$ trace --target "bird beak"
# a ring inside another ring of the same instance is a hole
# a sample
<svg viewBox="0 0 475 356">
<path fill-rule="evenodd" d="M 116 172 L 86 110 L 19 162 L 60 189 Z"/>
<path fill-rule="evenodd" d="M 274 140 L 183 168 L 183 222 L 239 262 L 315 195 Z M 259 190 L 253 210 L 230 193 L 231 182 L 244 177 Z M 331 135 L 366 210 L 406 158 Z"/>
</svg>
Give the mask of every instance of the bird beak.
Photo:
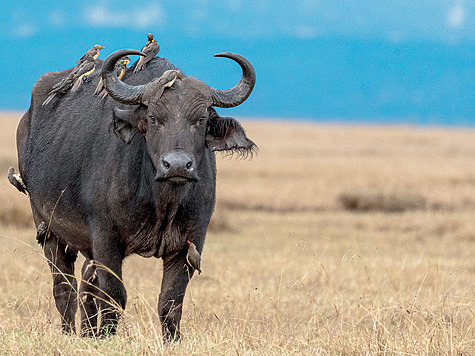
<svg viewBox="0 0 475 356">
<path fill-rule="evenodd" d="M 103 46 L 99 46 L 100 49 L 106 48 Z"/>
</svg>

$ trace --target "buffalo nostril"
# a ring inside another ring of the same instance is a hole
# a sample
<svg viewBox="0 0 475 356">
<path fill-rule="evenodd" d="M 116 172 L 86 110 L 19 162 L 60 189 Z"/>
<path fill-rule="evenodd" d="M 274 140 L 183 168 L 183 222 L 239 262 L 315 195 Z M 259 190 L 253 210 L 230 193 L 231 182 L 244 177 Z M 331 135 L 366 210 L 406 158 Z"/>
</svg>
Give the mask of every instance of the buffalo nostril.
<svg viewBox="0 0 475 356">
<path fill-rule="evenodd" d="M 170 163 L 164 159 L 162 161 L 163 166 L 167 169 L 171 168 L 170 167 Z"/>
<path fill-rule="evenodd" d="M 192 166 L 192 161 L 190 161 L 186 163 L 186 169 L 188 169 L 189 170 Z"/>
</svg>

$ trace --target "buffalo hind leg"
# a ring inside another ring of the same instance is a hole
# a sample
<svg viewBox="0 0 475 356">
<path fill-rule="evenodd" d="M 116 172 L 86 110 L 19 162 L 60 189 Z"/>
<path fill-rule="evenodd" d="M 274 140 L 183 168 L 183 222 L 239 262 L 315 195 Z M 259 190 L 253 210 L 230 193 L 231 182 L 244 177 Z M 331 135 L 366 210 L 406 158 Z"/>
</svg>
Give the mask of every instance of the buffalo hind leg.
<svg viewBox="0 0 475 356">
<path fill-rule="evenodd" d="M 194 272 L 192 268 L 188 267 L 186 260 L 187 249 L 184 249 L 176 255 L 170 258 L 165 257 L 163 261 L 163 276 L 161 289 L 158 306 L 158 311 L 162 327 L 162 333 L 165 342 L 175 341 L 180 339 L 180 322 L 182 314 L 182 306 L 187 286 Z"/>
<path fill-rule="evenodd" d="M 75 316 L 77 309 L 77 283 L 74 274 L 74 263 L 77 257 L 77 252 L 65 244 L 60 241 L 51 233 L 44 243 L 44 252 L 49 264 L 53 278 L 53 294 L 55 301 L 56 307 L 60 314 L 62 319 L 62 329 L 64 333 L 75 333 Z"/>
<path fill-rule="evenodd" d="M 98 293 L 98 281 L 96 268 L 93 259 L 86 258 L 82 267 L 82 277 L 79 290 L 79 306 L 81 317 L 81 336 L 86 337 L 91 337 L 95 336 L 97 326 L 98 310 L 96 296 Z"/>
<path fill-rule="evenodd" d="M 126 303 L 126 291 L 122 281 L 122 256 L 118 239 L 114 237 L 107 237 L 103 235 L 93 237 L 93 256 L 97 273 L 99 291 L 98 289 L 97 298 L 100 309 L 101 319 L 101 324 L 98 332 L 99 336 L 106 336 L 115 334 L 117 330 L 117 324 L 122 311 L 125 307 Z"/>
</svg>

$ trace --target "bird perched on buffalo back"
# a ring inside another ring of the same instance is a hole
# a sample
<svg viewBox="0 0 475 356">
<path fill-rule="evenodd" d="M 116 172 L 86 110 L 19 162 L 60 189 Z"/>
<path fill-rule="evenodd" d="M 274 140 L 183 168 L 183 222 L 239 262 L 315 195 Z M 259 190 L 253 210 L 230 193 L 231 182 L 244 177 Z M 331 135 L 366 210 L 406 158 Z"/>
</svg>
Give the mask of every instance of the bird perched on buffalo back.
<svg viewBox="0 0 475 356">
<path fill-rule="evenodd" d="M 153 59 L 158 53 L 160 49 L 158 43 L 154 38 L 153 34 L 149 33 L 147 36 L 147 41 L 141 51 L 146 55 L 142 57 L 141 56 L 137 63 L 134 70 L 134 74 L 144 69 L 149 61 Z"/>
<path fill-rule="evenodd" d="M 59 82 L 54 85 L 52 89 L 49 93 L 49 95 L 42 105 L 45 105 L 49 103 L 56 95 L 60 94 L 64 94 L 71 89 L 71 88 L 74 84 L 76 80 L 76 74 L 72 72 L 70 72 L 67 77 L 64 78 Z"/>
<path fill-rule="evenodd" d="M 81 64 L 77 71 L 75 80 L 73 86 L 71 90 L 73 92 L 77 90 L 84 80 L 85 82 L 89 76 L 95 71 L 98 61 L 99 60 L 90 60 L 92 61 L 85 62 Z"/>
<path fill-rule="evenodd" d="M 82 83 L 82 82 L 87 80 L 87 79 L 95 70 L 98 62 L 97 57 L 99 56 L 100 52 L 104 47 L 96 44 L 89 50 L 76 62 L 77 64 L 73 71 L 76 75 L 75 81 L 71 91 L 76 91 Z"/>
<path fill-rule="evenodd" d="M 115 71 L 119 79 L 121 80 L 125 74 L 127 67 L 127 66 L 130 62 L 130 57 L 128 56 L 124 56 L 117 61 L 115 65 Z M 100 79 L 96 88 L 94 94 L 99 95 L 101 99 L 104 99 L 108 94 L 103 84 L 102 77 L 100 77 Z"/>
<path fill-rule="evenodd" d="M 101 49 L 106 48 L 98 44 L 96 44 L 83 55 L 76 63 L 78 65 L 95 60 L 96 60 L 100 53 Z"/>
<path fill-rule="evenodd" d="M 95 67 L 96 60 L 100 53 L 100 50 L 105 47 L 96 44 L 90 49 L 77 61 L 75 66 L 69 74 L 59 82 L 54 85 L 47 98 L 42 105 L 48 104 L 56 95 L 61 94 L 65 94 L 77 83 L 75 90 L 79 87 L 85 74 L 89 75 L 94 71 Z M 91 69 L 91 63 L 94 64 Z M 80 74 L 82 77 L 78 78 Z M 81 78 L 81 81 L 77 80 Z M 91 72 L 88 74 L 86 73 Z"/>
</svg>

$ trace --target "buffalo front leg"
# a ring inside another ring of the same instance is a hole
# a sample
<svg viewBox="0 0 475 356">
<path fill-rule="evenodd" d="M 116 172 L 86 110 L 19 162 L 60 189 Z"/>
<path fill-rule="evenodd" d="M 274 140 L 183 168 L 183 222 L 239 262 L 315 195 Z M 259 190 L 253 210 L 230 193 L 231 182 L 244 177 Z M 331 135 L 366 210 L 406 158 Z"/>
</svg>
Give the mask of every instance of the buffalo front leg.
<svg viewBox="0 0 475 356">
<path fill-rule="evenodd" d="M 186 260 L 186 248 L 172 258 L 166 257 L 163 260 L 163 276 L 160 296 L 159 297 L 158 310 L 162 327 L 162 333 L 165 342 L 169 342 L 180 338 L 180 322 L 182 314 L 182 306 L 187 286 L 193 274 L 193 269 L 188 267 Z"/>
<path fill-rule="evenodd" d="M 99 290 L 97 281 L 98 281 L 96 268 L 94 262 L 94 260 L 87 258 L 82 267 L 82 277 L 79 290 L 79 306 L 81 317 L 81 336 L 92 337 L 95 335 L 97 326 L 98 310 L 96 298 Z"/>
<path fill-rule="evenodd" d="M 50 236 L 44 241 L 44 252 L 51 270 L 53 278 L 53 294 L 55 301 L 56 307 L 60 314 L 62 319 L 62 329 L 64 333 L 75 333 L 75 316 L 77 309 L 77 283 L 74 274 L 74 263 L 77 257 L 77 252 L 65 244 L 60 241 L 57 237 L 50 233 Z"/>
<path fill-rule="evenodd" d="M 97 273 L 98 283 L 97 300 L 99 305 L 101 318 L 101 324 L 99 330 L 99 336 L 104 336 L 116 334 L 117 329 L 117 324 L 122 311 L 125 307 L 126 303 L 126 291 L 122 281 L 122 256 L 118 239 L 114 237 L 107 237 L 103 235 L 101 236 L 94 236 L 93 245 L 93 254 L 94 262 Z"/>
</svg>

